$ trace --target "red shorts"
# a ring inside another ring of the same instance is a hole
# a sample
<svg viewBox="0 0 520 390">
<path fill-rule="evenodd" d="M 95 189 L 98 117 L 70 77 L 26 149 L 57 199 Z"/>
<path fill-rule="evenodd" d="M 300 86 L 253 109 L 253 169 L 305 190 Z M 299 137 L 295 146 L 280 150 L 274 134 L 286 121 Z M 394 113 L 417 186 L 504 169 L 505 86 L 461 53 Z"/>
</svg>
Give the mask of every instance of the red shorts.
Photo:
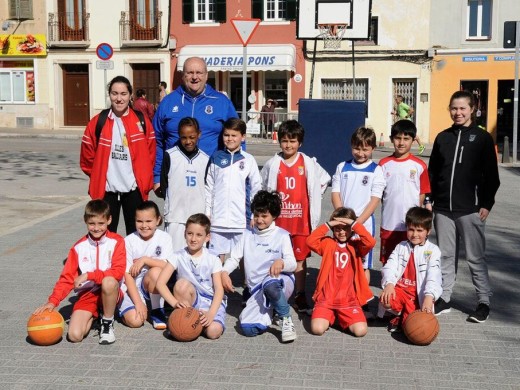
<svg viewBox="0 0 520 390">
<path fill-rule="evenodd" d="M 400 242 L 407 240 L 407 231 L 390 231 L 380 228 L 380 260 L 382 264 L 386 264 L 387 261 L 393 251 Z"/>
<path fill-rule="evenodd" d="M 296 261 L 303 261 L 307 259 L 311 254 L 310 248 L 306 245 L 306 240 L 308 236 L 304 235 L 291 235 L 291 241 Z"/>
<path fill-rule="evenodd" d="M 101 288 L 94 291 L 87 291 L 78 296 L 78 299 L 74 305 L 73 312 L 77 310 L 83 310 L 92 313 L 93 317 L 97 318 L 99 315 L 99 308 L 103 308 L 101 292 Z M 124 294 L 120 288 L 119 291 L 117 304 L 118 305 L 123 301 Z"/>
<path fill-rule="evenodd" d="M 361 307 L 359 306 L 352 306 L 347 308 L 341 309 L 330 309 L 325 307 L 315 306 L 310 320 L 319 318 L 327 320 L 331 325 L 334 324 L 337 315 L 338 324 L 342 329 L 346 329 L 350 326 L 356 323 L 362 322 L 366 323 L 366 318 Z"/>
<path fill-rule="evenodd" d="M 395 290 L 396 297 L 390 303 L 391 309 L 397 313 L 401 313 L 403 324 L 409 314 L 416 310 L 420 309 L 418 300 L 417 296 L 413 297 L 409 294 L 406 293 L 403 289 L 396 285 Z"/>
</svg>

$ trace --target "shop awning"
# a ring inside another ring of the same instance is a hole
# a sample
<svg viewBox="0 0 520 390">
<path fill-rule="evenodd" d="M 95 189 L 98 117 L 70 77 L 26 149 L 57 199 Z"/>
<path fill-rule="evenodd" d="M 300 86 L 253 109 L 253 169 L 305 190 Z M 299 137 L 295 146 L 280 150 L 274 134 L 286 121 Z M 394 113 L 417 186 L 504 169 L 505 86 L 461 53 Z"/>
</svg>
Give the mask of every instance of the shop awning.
<svg viewBox="0 0 520 390">
<path fill-rule="evenodd" d="M 194 56 L 204 58 L 209 71 L 242 71 L 243 57 L 243 46 L 239 45 L 189 45 L 181 48 L 178 59 L 177 69 L 182 70 L 185 60 Z M 250 71 L 295 71 L 296 49 L 294 45 L 247 45 L 247 69 Z"/>
</svg>

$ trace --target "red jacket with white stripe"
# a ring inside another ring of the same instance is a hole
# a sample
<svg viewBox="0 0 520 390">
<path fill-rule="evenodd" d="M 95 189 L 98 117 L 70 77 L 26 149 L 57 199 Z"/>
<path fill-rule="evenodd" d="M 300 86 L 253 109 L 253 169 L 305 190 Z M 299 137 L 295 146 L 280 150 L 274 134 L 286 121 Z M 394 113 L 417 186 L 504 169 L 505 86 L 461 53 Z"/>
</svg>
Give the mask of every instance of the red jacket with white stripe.
<svg viewBox="0 0 520 390">
<path fill-rule="evenodd" d="M 75 243 L 70 250 L 62 272 L 51 294 L 47 301 L 57 306 L 66 297 L 74 287 L 74 280 L 81 274 L 87 273 L 87 280 L 92 281 L 96 284 L 100 285 L 105 277 L 112 276 L 118 281 L 122 281 L 126 267 L 126 252 L 124 239 L 119 235 L 109 231 L 98 241 L 92 240 L 88 234 Z"/>
<path fill-rule="evenodd" d="M 105 194 L 107 171 L 111 151 L 112 133 L 114 122 L 109 115 L 102 129 L 98 143 L 96 139 L 95 129 L 99 114 L 90 120 L 85 130 L 82 140 L 80 156 L 80 166 L 83 172 L 90 177 L 89 194 L 92 199 L 102 199 Z M 134 175 L 143 200 L 147 200 L 149 191 L 153 188 L 153 169 L 155 162 L 156 146 L 154 129 L 149 119 L 145 117 L 146 133 L 142 128 L 139 119 L 133 110 L 129 109 L 128 114 L 121 117 L 126 131 Z"/>
</svg>

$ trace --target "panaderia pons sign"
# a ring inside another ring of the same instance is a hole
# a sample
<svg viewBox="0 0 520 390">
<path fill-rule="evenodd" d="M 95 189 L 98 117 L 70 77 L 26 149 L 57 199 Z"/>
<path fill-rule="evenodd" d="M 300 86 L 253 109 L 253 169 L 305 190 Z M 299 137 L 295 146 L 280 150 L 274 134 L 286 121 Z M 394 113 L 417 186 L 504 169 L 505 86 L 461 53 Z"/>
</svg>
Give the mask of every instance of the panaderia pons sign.
<svg viewBox="0 0 520 390">
<path fill-rule="evenodd" d="M 5 35 L 0 35 L 0 56 L 28 56 L 32 57 L 37 56 L 44 56 L 47 54 L 46 45 L 46 37 L 42 34 L 31 34 Z"/>
</svg>

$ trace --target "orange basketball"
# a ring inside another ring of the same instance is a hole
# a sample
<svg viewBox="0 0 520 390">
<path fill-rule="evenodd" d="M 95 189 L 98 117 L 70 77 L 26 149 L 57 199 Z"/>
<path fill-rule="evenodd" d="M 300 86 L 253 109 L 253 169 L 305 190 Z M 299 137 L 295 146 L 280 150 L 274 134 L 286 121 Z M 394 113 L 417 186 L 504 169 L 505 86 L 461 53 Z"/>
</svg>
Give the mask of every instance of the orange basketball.
<svg viewBox="0 0 520 390">
<path fill-rule="evenodd" d="M 403 330 L 408 339 L 414 344 L 419 345 L 427 345 L 434 341 L 438 334 L 440 329 L 438 321 L 434 314 L 421 311 L 422 310 L 416 310 L 408 316 L 403 326 Z"/>
<path fill-rule="evenodd" d="M 27 325 L 27 330 L 29 338 L 37 345 L 46 346 L 57 343 L 62 337 L 65 325 L 64 320 L 60 313 L 57 311 L 50 311 L 46 310 L 40 314 L 32 315 L 29 319 Z"/>
<path fill-rule="evenodd" d="M 202 331 L 202 326 L 200 319 L 199 311 L 191 306 L 186 308 L 181 308 L 175 309 L 169 317 L 168 322 L 168 328 L 171 334 L 176 340 L 184 342 L 196 340 Z"/>
</svg>

